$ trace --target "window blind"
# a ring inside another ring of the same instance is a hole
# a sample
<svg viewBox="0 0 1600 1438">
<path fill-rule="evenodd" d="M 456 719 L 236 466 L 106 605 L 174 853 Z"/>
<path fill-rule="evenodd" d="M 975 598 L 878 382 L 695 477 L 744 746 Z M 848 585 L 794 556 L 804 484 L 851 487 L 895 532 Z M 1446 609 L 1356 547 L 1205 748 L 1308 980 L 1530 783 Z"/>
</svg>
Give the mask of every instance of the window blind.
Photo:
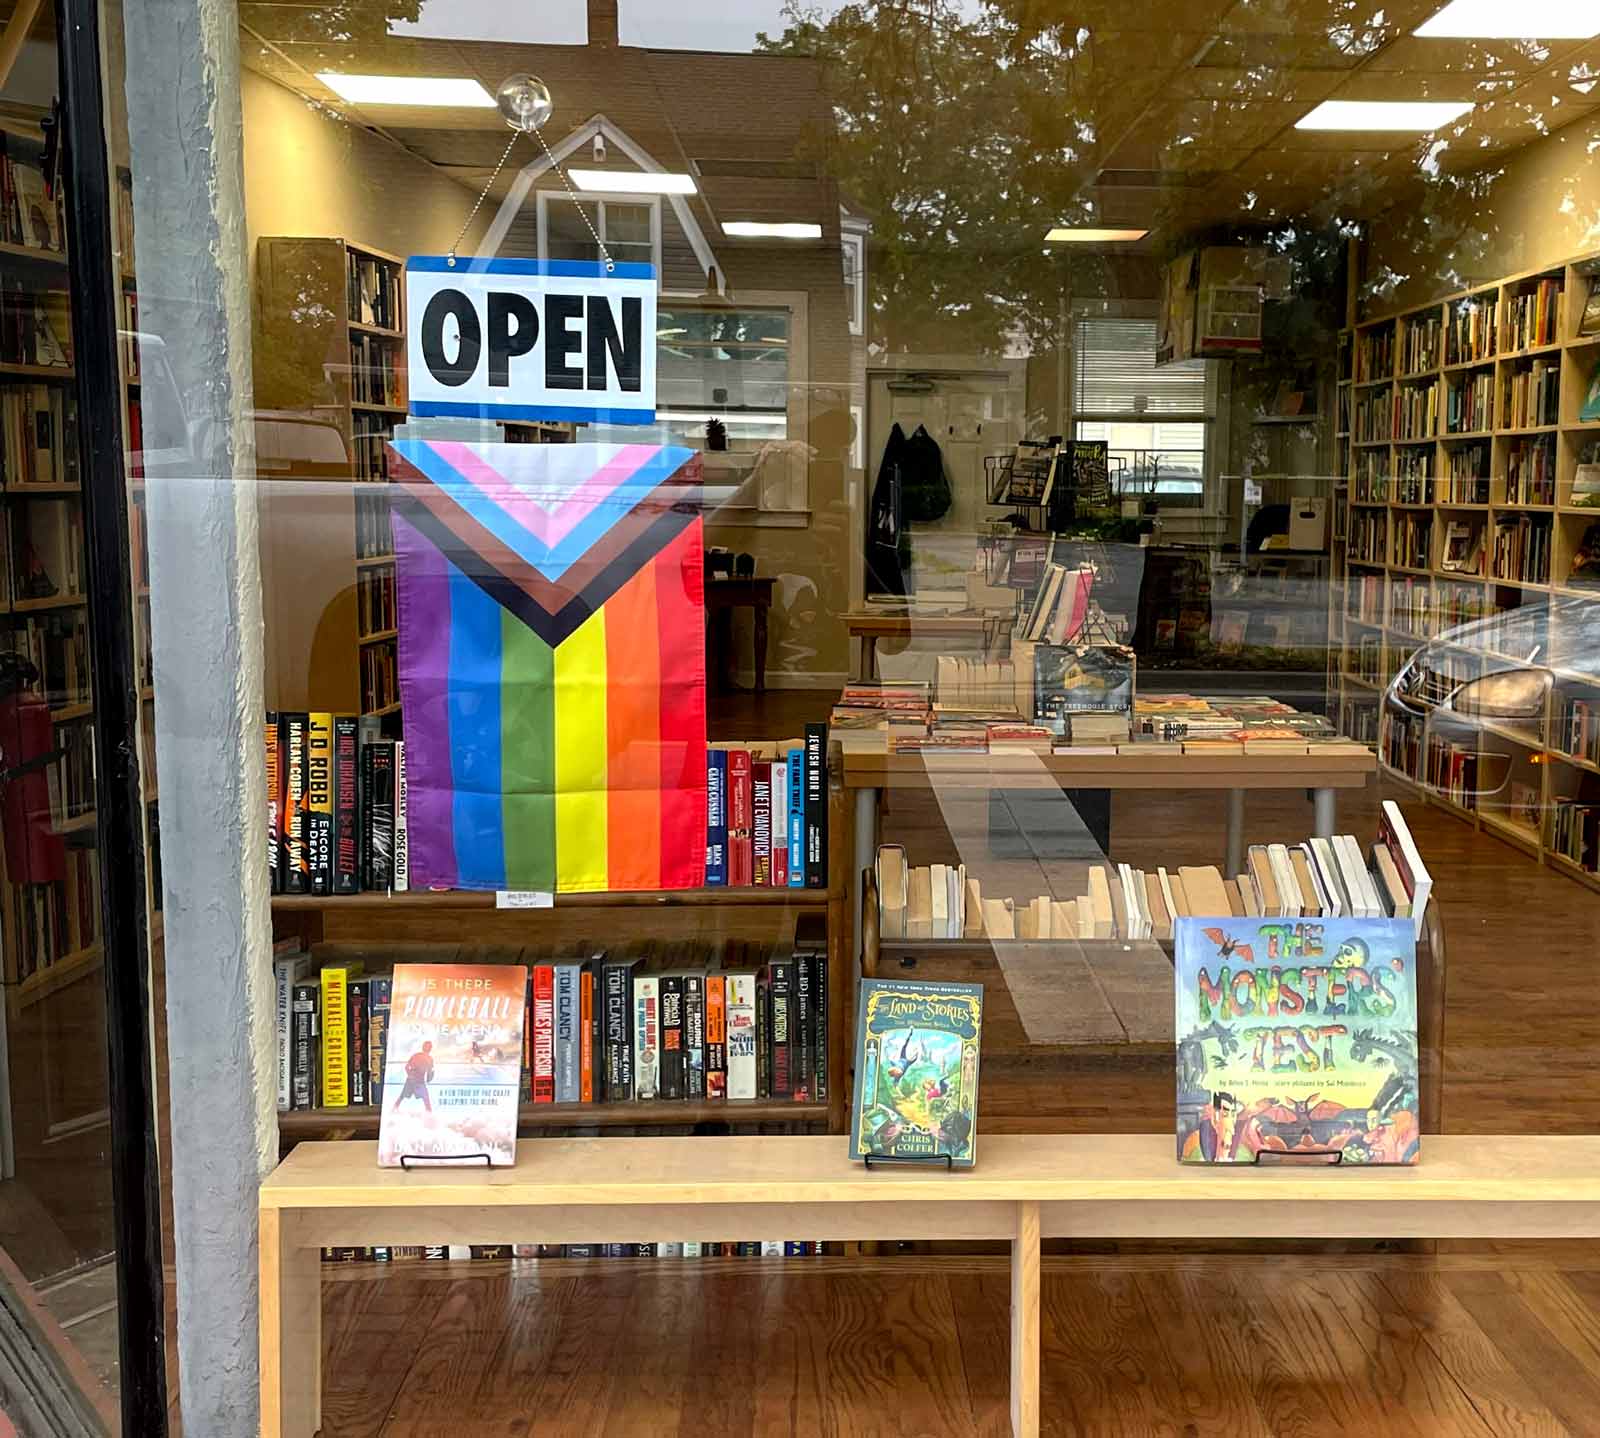
<svg viewBox="0 0 1600 1438">
<path fill-rule="evenodd" d="M 1073 397 L 1075 418 L 1209 418 L 1214 405 L 1209 362 L 1194 360 L 1158 368 L 1155 363 L 1157 325 L 1154 320 L 1086 317 L 1076 323 L 1073 365 Z"/>
</svg>

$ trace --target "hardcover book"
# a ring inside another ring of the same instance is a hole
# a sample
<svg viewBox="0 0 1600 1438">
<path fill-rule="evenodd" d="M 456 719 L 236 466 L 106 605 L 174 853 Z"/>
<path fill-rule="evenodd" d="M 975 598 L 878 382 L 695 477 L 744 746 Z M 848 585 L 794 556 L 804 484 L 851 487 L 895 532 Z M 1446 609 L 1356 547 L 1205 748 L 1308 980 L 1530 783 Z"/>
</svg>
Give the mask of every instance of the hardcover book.
<svg viewBox="0 0 1600 1438">
<path fill-rule="evenodd" d="M 727 886 L 728 877 L 727 751 L 712 748 L 707 750 L 707 830 L 706 887 Z"/>
<path fill-rule="evenodd" d="M 1216 919 L 1181 917 L 1175 923 L 1178 1157 L 1185 1162 L 1258 1162 L 1280 1154 L 1335 1163 L 1396 1164 L 1417 1162 L 1419 1146 L 1417 1018 L 1414 927 L 1410 918 L 1236 919 L 1220 927 Z"/>
<path fill-rule="evenodd" d="M 859 1083 L 852 1110 L 851 1158 L 928 1159 L 947 1157 L 954 1166 L 969 1167 L 975 1163 L 976 1120 L 983 995 L 982 985 L 862 979 L 856 1041 L 856 1067 Z"/>
<path fill-rule="evenodd" d="M 514 1163 L 527 968 L 507 965 L 397 965 L 393 975 L 379 1139 L 379 1166 L 401 1166 L 403 1158 L 428 1164 L 466 1164 L 487 1161 L 495 1167 Z"/>
<path fill-rule="evenodd" d="M 314 712 L 309 715 L 306 734 L 306 803 L 305 834 L 311 893 L 326 896 L 332 892 L 333 875 L 334 805 L 333 772 L 333 715 L 325 712 Z"/>
</svg>

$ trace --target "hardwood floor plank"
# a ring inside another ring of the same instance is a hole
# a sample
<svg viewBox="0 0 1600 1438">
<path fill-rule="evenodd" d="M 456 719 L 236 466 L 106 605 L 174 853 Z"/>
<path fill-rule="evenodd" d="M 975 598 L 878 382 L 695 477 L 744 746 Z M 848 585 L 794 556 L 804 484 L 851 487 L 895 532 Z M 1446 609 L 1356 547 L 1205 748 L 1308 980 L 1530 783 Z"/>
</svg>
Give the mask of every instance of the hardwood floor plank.
<svg viewBox="0 0 1600 1438">
<path fill-rule="evenodd" d="M 503 1272 L 490 1276 L 471 1276 L 458 1269 L 459 1276 L 447 1286 L 418 1343 L 381 1433 L 384 1438 L 428 1438 L 455 1425 L 485 1379 L 487 1356 L 494 1346 L 494 1335 L 505 1326 L 511 1305 L 509 1276 Z M 365 1362 L 375 1361 L 370 1352 Z"/>
<path fill-rule="evenodd" d="M 559 1326 L 546 1353 L 544 1365 L 528 1392 L 522 1408 L 534 1421 L 529 1433 L 551 1435 L 599 1433 L 608 1414 L 614 1384 L 627 1381 L 626 1369 L 632 1344 L 640 1340 L 633 1303 L 633 1287 L 628 1274 L 613 1275 L 618 1261 L 595 1259 L 562 1265 L 570 1275 Z"/>
<path fill-rule="evenodd" d="M 747 1282 L 748 1290 L 761 1292 L 758 1310 L 761 1323 L 758 1364 L 751 1376 L 753 1399 L 751 1432 L 777 1435 L 832 1434 L 839 1430 L 824 1421 L 824 1392 L 836 1382 L 844 1402 L 849 1363 L 843 1364 L 839 1375 L 830 1377 L 830 1345 L 838 1336 L 830 1301 L 831 1281 L 778 1274 L 763 1282 Z"/>
<path fill-rule="evenodd" d="M 676 1433 L 686 1413 L 685 1393 L 702 1360 L 691 1342 L 698 1327 L 699 1311 L 708 1298 L 703 1285 L 684 1282 L 680 1273 L 660 1263 L 636 1259 L 637 1272 L 618 1272 L 605 1281 L 630 1290 L 629 1316 L 617 1350 L 620 1381 L 612 1383 L 603 1425 L 597 1430 L 607 1438 L 627 1438 L 638 1433 Z"/>
<path fill-rule="evenodd" d="M 529 1409 L 529 1395 L 536 1391 L 549 1368 L 556 1345 L 565 1326 L 576 1287 L 574 1279 L 535 1274 L 527 1276 L 517 1272 L 511 1282 L 505 1321 L 482 1335 L 488 1348 L 480 1382 L 472 1397 L 471 1416 L 474 1424 L 480 1415 L 515 1414 L 526 1420 L 538 1416 Z M 513 1432 L 533 1431 L 513 1428 Z"/>
<path fill-rule="evenodd" d="M 1010 1292 L 1005 1268 L 997 1266 L 991 1271 L 953 1271 L 955 1266 L 941 1264 L 949 1293 L 975 1433 L 996 1438 L 1009 1434 L 1009 1368 L 1008 1333 Z M 1049 1432 L 1047 1418 L 1041 1424 Z"/>
<path fill-rule="evenodd" d="M 322 1283 L 324 1350 L 323 1379 L 323 1422 L 325 1438 L 378 1438 L 400 1389 L 432 1327 L 438 1309 L 449 1289 L 443 1284 L 426 1285 L 383 1281 L 383 1273 L 373 1264 L 370 1279 Z M 373 1354 L 382 1354 L 382 1362 L 373 1363 Z"/>
</svg>

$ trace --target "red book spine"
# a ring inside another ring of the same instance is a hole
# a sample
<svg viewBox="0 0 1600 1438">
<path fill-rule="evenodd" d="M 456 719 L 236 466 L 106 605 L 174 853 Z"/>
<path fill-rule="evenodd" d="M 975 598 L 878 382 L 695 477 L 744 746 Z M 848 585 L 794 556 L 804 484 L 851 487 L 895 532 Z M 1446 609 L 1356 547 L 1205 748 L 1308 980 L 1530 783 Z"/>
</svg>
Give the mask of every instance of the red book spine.
<svg viewBox="0 0 1600 1438">
<path fill-rule="evenodd" d="M 729 749 L 728 754 L 728 832 L 729 886 L 751 886 L 753 873 L 752 820 L 752 759 L 749 750 Z"/>
<path fill-rule="evenodd" d="M 579 975 L 580 1022 L 579 1027 L 580 1059 L 580 1100 L 586 1103 L 594 1101 L 594 974 L 586 968 Z"/>
<path fill-rule="evenodd" d="M 549 1103 L 554 1101 L 554 971 L 552 965 L 540 964 L 533 970 L 533 1000 L 532 1099 L 534 1103 Z"/>
<path fill-rule="evenodd" d="M 772 886 L 772 764 L 762 760 L 752 764 L 752 822 L 751 826 L 752 864 L 752 883 L 757 886 Z"/>
</svg>

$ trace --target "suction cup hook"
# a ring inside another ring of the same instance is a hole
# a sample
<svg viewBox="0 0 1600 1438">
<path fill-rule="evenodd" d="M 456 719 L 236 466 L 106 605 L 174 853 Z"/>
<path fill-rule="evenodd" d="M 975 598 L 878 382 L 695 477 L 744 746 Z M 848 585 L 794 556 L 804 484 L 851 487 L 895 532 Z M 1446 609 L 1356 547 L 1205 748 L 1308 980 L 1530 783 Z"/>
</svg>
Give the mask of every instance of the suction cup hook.
<svg viewBox="0 0 1600 1438">
<path fill-rule="evenodd" d="M 496 101 L 499 111 L 512 128 L 524 133 L 532 133 L 543 127 L 553 113 L 553 100 L 549 89 L 542 80 L 528 73 L 518 73 L 507 78 L 498 87 Z"/>
</svg>

